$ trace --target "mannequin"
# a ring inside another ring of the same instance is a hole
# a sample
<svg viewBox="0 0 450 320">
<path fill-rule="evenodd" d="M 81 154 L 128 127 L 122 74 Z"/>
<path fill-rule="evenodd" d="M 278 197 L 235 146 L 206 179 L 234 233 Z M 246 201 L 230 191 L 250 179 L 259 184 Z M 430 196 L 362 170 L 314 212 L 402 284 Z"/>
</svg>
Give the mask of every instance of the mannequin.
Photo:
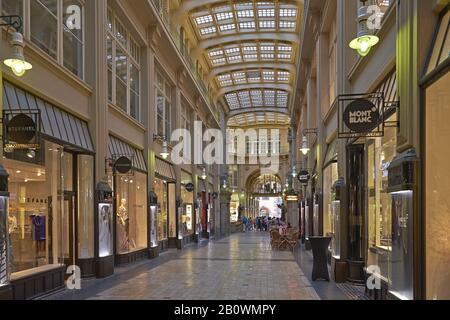
<svg viewBox="0 0 450 320">
<path fill-rule="evenodd" d="M 129 250 L 129 243 L 128 230 L 129 218 L 126 206 L 127 202 L 128 201 L 124 198 L 121 199 L 121 204 L 118 209 L 117 212 L 117 216 L 119 224 L 121 227 L 121 231 L 120 244 L 121 249 L 127 251 Z"/>
<path fill-rule="evenodd" d="M 111 235 L 110 216 L 110 212 L 111 208 L 109 204 L 105 204 L 107 205 L 103 205 L 100 211 L 100 221 L 99 225 L 100 233 L 99 239 L 100 238 L 99 244 L 100 248 L 100 253 L 103 255 L 110 255 L 112 251 L 111 240 Z"/>
</svg>

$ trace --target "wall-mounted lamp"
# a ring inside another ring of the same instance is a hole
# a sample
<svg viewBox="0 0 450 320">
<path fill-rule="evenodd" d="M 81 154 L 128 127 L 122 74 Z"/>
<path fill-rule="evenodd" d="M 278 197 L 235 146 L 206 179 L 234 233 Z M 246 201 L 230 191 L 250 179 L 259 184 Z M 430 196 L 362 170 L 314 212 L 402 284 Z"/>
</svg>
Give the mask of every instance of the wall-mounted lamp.
<svg viewBox="0 0 450 320">
<path fill-rule="evenodd" d="M 357 50 L 358 54 L 363 57 L 367 55 L 370 51 L 372 47 L 376 45 L 380 40 L 377 36 L 373 35 L 369 29 L 368 24 L 368 20 L 372 14 L 368 10 L 368 6 L 366 6 L 367 0 L 360 0 L 363 4 L 358 10 L 358 30 L 357 37 L 351 41 L 349 45 L 351 49 Z"/>
<path fill-rule="evenodd" d="M 207 175 L 206 168 L 205 166 L 202 170 L 202 174 L 201 176 L 202 180 L 206 180 L 207 179 Z"/>
<path fill-rule="evenodd" d="M 292 171 L 292 177 L 295 179 L 297 176 L 297 172 L 296 167 L 294 164 Z"/>
<path fill-rule="evenodd" d="M 309 145 L 308 139 L 307 136 L 309 134 L 313 134 L 317 135 L 318 133 L 318 129 L 314 129 L 307 129 L 303 130 L 302 146 L 301 146 L 300 150 L 302 153 L 302 154 L 306 156 L 309 152 L 311 149 Z"/>
<path fill-rule="evenodd" d="M 13 48 L 13 53 L 11 57 L 4 60 L 4 64 L 10 68 L 16 76 L 20 77 L 24 75 L 27 71 L 32 69 L 32 64 L 26 61 L 24 55 L 23 50 L 25 46 L 22 34 L 18 31 L 22 29 L 22 18 L 19 16 L 0 16 L 0 26 L 8 26 L 13 28 L 16 30 L 11 35 L 11 39 L 10 43 Z"/>
<path fill-rule="evenodd" d="M 154 142 L 156 140 L 162 140 L 162 152 L 161 150 L 160 155 L 165 161 L 170 155 L 168 148 L 168 143 L 166 137 L 167 136 L 161 135 L 154 135 L 153 138 Z"/>
</svg>

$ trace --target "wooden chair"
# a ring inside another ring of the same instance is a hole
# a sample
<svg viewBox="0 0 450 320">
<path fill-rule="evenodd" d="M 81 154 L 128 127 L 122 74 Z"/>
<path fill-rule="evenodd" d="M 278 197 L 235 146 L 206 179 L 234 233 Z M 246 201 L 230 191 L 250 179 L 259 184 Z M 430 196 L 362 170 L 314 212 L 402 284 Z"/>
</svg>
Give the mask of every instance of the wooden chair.
<svg viewBox="0 0 450 320">
<path fill-rule="evenodd" d="M 295 249 L 298 244 L 299 232 L 297 231 L 293 233 L 292 233 L 290 237 L 286 240 L 285 241 L 287 244 L 292 250 L 294 252 Z"/>
<path fill-rule="evenodd" d="M 271 232 L 272 239 L 271 240 L 271 245 L 272 249 L 277 248 L 275 249 L 279 249 L 280 246 L 282 241 L 281 240 L 281 234 L 280 236 L 279 232 L 275 231 L 276 232 Z"/>
</svg>

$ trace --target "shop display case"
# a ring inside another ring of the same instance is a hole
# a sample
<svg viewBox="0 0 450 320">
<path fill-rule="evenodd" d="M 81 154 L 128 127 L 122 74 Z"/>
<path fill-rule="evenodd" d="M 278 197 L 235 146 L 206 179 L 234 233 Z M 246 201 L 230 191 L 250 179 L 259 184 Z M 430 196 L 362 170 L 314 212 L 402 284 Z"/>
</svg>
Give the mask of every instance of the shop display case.
<svg viewBox="0 0 450 320">
<path fill-rule="evenodd" d="M 4 167 L 0 165 L 0 300 L 12 299 L 12 292 L 10 284 L 10 271 L 9 252 L 10 248 L 9 241 L 9 235 L 8 220 L 9 216 L 8 207 L 9 194 L 8 189 L 8 174 L 4 168 Z"/>
<path fill-rule="evenodd" d="M 414 299 L 414 251 L 413 239 L 414 217 L 414 201 L 417 185 L 417 158 L 414 150 L 409 150 L 394 158 L 388 169 L 389 174 L 388 183 L 388 192 L 392 199 L 392 248 L 390 260 L 389 275 L 391 282 L 389 288 L 389 298 L 405 300 L 410 300 Z"/>
<path fill-rule="evenodd" d="M 346 282 L 348 271 L 348 264 L 346 259 L 347 253 L 346 247 L 347 243 L 347 228 L 348 214 L 346 209 L 347 205 L 347 194 L 345 182 L 342 177 L 333 184 L 331 196 L 331 207 L 333 223 L 331 247 L 331 264 L 333 280 L 338 283 Z"/>
<path fill-rule="evenodd" d="M 158 218 L 160 214 L 160 206 L 158 205 L 158 201 L 156 193 L 150 190 L 149 195 L 149 202 L 148 200 L 150 211 L 149 209 L 150 219 L 150 246 L 149 257 L 152 258 L 159 256 L 159 251 L 158 228 Z"/>
<path fill-rule="evenodd" d="M 96 195 L 97 208 L 96 231 L 96 273 L 97 277 L 102 278 L 106 277 L 114 273 L 114 231 L 113 208 L 113 191 L 107 183 L 101 182 L 97 184 Z"/>
</svg>

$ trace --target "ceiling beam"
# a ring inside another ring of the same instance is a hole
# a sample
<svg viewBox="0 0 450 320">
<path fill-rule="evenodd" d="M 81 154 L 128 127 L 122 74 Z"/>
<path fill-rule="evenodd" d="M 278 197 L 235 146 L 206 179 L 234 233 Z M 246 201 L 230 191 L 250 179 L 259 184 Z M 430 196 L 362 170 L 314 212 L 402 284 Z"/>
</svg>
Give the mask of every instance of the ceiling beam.
<svg viewBox="0 0 450 320">
<path fill-rule="evenodd" d="M 239 43 L 262 41 L 274 41 L 274 39 L 280 42 L 287 42 L 298 45 L 300 44 L 300 38 L 298 34 L 294 32 L 264 32 L 260 33 L 256 32 L 250 33 L 239 33 L 228 35 L 216 37 L 200 41 L 192 51 L 191 55 L 194 60 L 203 54 L 206 50 L 206 49 L 215 47 L 219 45 L 223 45 L 224 46 L 228 44 Z"/>
<path fill-rule="evenodd" d="M 218 67 L 212 69 L 207 77 L 207 82 L 211 81 L 218 75 L 224 73 L 229 73 L 239 71 L 246 69 L 258 69 L 262 68 L 267 69 L 274 69 L 285 70 L 291 72 L 291 76 L 295 75 L 296 71 L 296 67 L 294 63 L 288 63 L 284 62 L 280 63 L 268 62 L 260 61 L 262 62 L 256 62 L 235 64 L 231 64 Z"/>
<path fill-rule="evenodd" d="M 228 113 L 227 118 L 226 116 L 227 121 L 233 117 L 244 113 L 250 113 L 267 112 L 278 113 L 283 114 L 289 116 L 289 112 L 287 108 L 267 107 L 253 107 L 251 108 L 243 108 L 232 110 Z"/>
</svg>

